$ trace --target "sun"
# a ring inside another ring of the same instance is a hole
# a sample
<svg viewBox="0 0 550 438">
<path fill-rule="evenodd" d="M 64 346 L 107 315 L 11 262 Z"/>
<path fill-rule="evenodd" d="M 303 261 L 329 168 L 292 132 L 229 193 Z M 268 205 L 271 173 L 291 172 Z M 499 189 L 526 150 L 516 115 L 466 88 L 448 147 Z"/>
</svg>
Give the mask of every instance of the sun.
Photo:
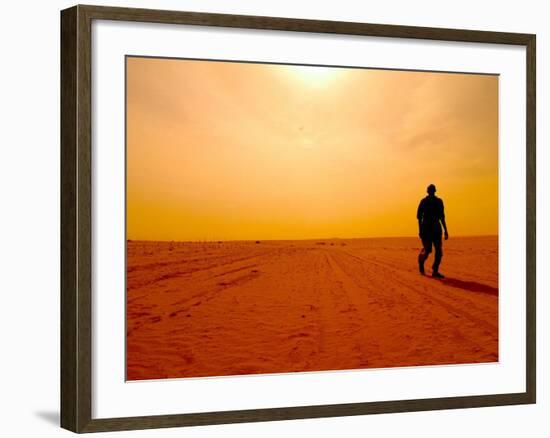
<svg viewBox="0 0 550 438">
<path fill-rule="evenodd" d="M 290 73 L 293 77 L 313 86 L 322 86 L 336 78 L 339 72 L 339 69 L 333 67 L 315 66 L 307 66 L 294 66 L 290 67 Z"/>
</svg>

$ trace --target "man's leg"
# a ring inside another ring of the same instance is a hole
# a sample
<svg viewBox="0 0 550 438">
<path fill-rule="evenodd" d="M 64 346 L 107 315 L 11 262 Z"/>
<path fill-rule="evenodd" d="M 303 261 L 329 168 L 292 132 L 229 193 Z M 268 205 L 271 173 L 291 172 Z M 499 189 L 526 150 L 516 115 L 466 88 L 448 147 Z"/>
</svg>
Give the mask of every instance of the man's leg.
<svg viewBox="0 0 550 438">
<path fill-rule="evenodd" d="M 439 274 L 439 268 L 443 254 L 442 249 L 442 240 L 443 239 L 439 238 L 438 239 L 434 241 L 435 254 L 434 255 L 434 262 L 432 267 L 433 271 L 433 275 L 437 275 L 441 277 L 441 274 Z"/>
<path fill-rule="evenodd" d="M 423 276 L 425 272 L 424 268 L 424 264 L 425 262 L 432 250 L 432 243 L 430 239 L 426 239 L 424 236 L 422 239 L 423 248 L 418 256 L 419 270 Z"/>
</svg>

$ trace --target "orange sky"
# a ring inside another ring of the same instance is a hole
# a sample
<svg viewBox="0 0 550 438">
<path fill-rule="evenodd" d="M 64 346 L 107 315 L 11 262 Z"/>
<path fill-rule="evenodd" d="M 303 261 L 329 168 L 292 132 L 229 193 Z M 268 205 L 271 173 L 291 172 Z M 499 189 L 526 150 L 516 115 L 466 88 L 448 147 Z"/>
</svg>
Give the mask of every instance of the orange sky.
<svg viewBox="0 0 550 438">
<path fill-rule="evenodd" d="M 128 239 L 159 240 L 292 239 L 342 237 L 417 236 L 416 208 L 429 183 L 435 183 L 445 204 L 450 235 L 498 234 L 498 77 L 493 76 L 354 69 L 299 67 L 294 66 L 138 58 L 127 58 L 127 235 Z"/>
</svg>

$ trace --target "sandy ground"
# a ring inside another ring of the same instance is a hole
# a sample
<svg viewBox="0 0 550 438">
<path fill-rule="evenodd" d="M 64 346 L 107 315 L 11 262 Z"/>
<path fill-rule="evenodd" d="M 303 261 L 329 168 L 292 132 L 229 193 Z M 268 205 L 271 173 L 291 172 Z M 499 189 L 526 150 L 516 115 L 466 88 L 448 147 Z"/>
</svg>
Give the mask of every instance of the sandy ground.
<svg viewBox="0 0 550 438">
<path fill-rule="evenodd" d="M 423 365 L 491 362 L 498 361 L 498 237 L 451 238 L 445 244 L 441 270 L 448 278 L 437 280 L 418 274 L 416 260 L 420 245 L 416 238 L 198 243 L 128 241 L 127 299 L 127 380 L 389 367 Z M 431 266 L 433 254 L 425 265 Z"/>
</svg>

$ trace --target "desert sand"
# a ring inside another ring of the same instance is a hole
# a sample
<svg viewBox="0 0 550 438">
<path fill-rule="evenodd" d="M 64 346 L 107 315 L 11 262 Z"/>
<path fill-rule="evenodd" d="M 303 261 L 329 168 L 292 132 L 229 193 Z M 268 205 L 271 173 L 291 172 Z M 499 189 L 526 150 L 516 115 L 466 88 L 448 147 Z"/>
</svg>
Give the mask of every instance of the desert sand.
<svg viewBox="0 0 550 438">
<path fill-rule="evenodd" d="M 441 271 L 447 276 L 443 281 L 419 275 L 416 260 L 420 247 L 419 238 L 329 239 L 298 241 L 170 242 L 127 241 L 127 379 L 132 380 L 412 366 L 493 362 L 498 360 L 498 237 L 452 237 L 444 243 Z M 433 253 L 425 266 L 431 266 Z"/>
</svg>

